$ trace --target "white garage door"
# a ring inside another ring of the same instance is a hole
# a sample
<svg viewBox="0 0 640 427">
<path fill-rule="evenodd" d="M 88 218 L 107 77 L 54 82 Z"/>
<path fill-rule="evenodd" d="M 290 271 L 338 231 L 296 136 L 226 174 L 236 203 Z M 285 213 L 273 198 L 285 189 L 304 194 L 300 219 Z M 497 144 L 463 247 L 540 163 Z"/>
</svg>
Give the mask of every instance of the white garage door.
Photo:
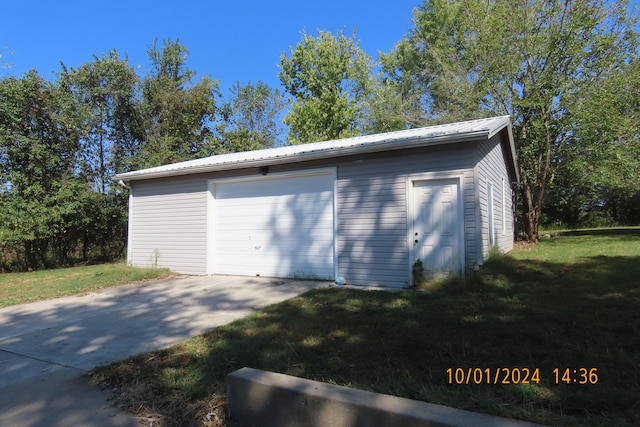
<svg viewBox="0 0 640 427">
<path fill-rule="evenodd" d="M 335 170 L 323 170 L 312 173 L 298 174 L 268 175 L 248 180 L 222 180 L 214 182 L 212 218 L 213 246 L 212 257 L 213 271 L 217 274 L 249 275 L 256 276 L 334 279 L 334 192 Z"/>
</svg>

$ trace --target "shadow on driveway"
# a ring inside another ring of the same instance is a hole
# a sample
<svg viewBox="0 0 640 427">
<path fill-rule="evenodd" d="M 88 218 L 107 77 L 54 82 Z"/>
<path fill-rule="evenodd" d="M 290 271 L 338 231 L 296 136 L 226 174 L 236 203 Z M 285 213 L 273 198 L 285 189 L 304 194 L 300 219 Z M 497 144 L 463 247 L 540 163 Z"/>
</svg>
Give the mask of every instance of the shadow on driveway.
<svg viewBox="0 0 640 427">
<path fill-rule="evenodd" d="M 44 301 L 0 309 L 0 395 L 0 425 L 34 426 L 39 425 L 101 425 L 110 426 L 127 425 L 113 409 L 109 410 L 105 395 L 89 385 L 83 375 L 93 367 L 168 346 L 234 320 L 271 304 L 290 298 L 315 287 L 326 286 L 327 282 L 298 281 L 279 279 L 227 276 L 181 276 L 173 278 L 106 289 L 99 293 Z M 88 422 L 89 413 L 97 414 L 111 423 Z M 95 407 L 86 402 L 87 397 Z"/>
</svg>

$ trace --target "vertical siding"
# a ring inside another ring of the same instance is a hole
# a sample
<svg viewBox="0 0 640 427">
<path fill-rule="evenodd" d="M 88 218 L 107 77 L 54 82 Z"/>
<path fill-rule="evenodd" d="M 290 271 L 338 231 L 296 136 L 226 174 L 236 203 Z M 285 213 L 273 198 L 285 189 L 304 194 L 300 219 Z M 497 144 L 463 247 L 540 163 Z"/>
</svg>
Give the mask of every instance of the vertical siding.
<svg viewBox="0 0 640 427">
<path fill-rule="evenodd" d="M 477 205 L 476 202 L 476 191 L 473 176 L 473 171 L 470 170 L 465 173 L 463 194 L 464 208 L 465 246 L 465 266 L 466 270 L 470 270 L 473 266 L 478 256 L 477 243 L 480 238 L 479 234 L 479 229 L 476 218 Z"/>
<path fill-rule="evenodd" d="M 493 184 L 494 236 L 495 245 L 503 252 L 509 252 L 513 247 L 513 193 L 500 141 L 500 135 L 496 135 L 492 139 L 482 142 L 479 146 L 479 160 L 474 171 L 477 189 L 478 205 L 477 218 L 481 237 L 478 243 L 478 249 L 479 255 L 477 260 L 482 265 L 488 252 L 491 248 L 489 233 L 488 190 L 488 185 Z M 504 200 L 502 194 L 504 180 Z"/>
<path fill-rule="evenodd" d="M 387 153 L 338 164 L 337 197 L 338 275 L 345 277 L 348 283 L 360 285 L 374 285 L 394 287 L 406 287 L 410 282 L 410 251 L 407 244 L 407 229 L 412 225 L 407 223 L 407 176 L 414 174 L 433 173 L 446 173 L 452 170 L 463 170 L 464 182 L 462 198 L 465 213 L 465 246 L 473 252 L 467 255 L 467 263 L 470 255 L 475 259 L 474 249 L 476 245 L 472 166 L 476 156 L 470 145 L 466 145 L 462 148 L 406 151 L 403 155 Z"/>
<path fill-rule="evenodd" d="M 132 181 L 133 192 L 130 222 L 131 233 L 128 259 L 131 264 L 137 266 L 150 266 L 167 267 L 174 271 L 187 274 L 206 274 L 207 238 L 207 180 L 201 174 L 187 177 L 177 177 L 145 181 Z"/>
</svg>

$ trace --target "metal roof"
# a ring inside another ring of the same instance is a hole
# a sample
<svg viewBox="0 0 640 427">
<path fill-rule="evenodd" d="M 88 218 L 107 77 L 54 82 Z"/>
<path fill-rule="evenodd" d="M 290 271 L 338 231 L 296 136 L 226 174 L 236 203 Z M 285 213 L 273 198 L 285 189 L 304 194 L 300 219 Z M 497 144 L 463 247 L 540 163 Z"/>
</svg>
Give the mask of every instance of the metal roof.
<svg viewBox="0 0 640 427">
<path fill-rule="evenodd" d="M 114 175 L 113 179 L 130 181 L 241 168 L 262 166 L 344 156 L 349 155 L 443 144 L 481 139 L 489 139 L 506 128 L 509 141 L 502 141 L 506 150 L 507 161 L 513 162 L 510 167 L 517 181 L 517 169 L 515 169 L 515 152 L 509 116 L 496 117 L 378 134 L 313 143 L 218 155 Z"/>
</svg>

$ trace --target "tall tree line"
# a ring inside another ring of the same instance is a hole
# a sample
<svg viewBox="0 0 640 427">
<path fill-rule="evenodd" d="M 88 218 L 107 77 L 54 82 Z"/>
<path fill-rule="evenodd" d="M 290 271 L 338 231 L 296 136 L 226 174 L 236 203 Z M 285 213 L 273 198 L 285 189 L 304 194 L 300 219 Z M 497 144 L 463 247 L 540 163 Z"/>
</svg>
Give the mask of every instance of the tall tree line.
<svg viewBox="0 0 640 427">
<path fill-rule="evenodd" d="M 109 260 L 121 257 L 125 249 L 127 224 L 127 190 L 111 181 L 113 174 L 222 153 L 272 146 L 280 140 L 281 132 L 276 122 L 283 105 L 282 94 L 263 83 L 238 85 L 227 102 L 222 102 L 217 81 L 207 77 L 196 80 L 194 71 L 187 67 L 188 50 L 176 40 L 166 40 L 160 48 L 155 41 L 147 51 L 152 65 L 150 73 L 142 77 L 115 51 L 108 52 L 77 68 L 62 67 L 55 81 L 46 81 L 34 70 L 20 78 L 8 76 L 0 81 L 0 270 L 21 270 L 66 265 L 77 262 Z"/>
<path fill-rule="evenodd" d="M 263 148 L 281 144 L 297 144 L 504 114 L 511 114 L 521 180 L 517 189 L 520 225 L 526 239 L 537 242 L 540 224 L 560 223 L 569 226 L 640 222 L 640 63 L 638 57 L 637 18 L 626 1 L 582 0 L 529 0 L 517 3 L 506 0 L 425 0 L 413 10 L 413 28 L 388 52 L 379 54 L 376 60 L 363 52 L 354 33 L 319 31 L 315 36 L 303 33 L 300 42 L 280 57 L 280 90 L 261 82 L 234 85 L 225 100 L 220 92 L 219 82 L 207 76 L 197 79 L 195 71 L 187 67 L 188 49 L 175 40 L 149 46 L 150 72 L 142 77 L 114 50 L 75 69 L 62 68 L 55 82 L 46 81 L 34 71 L 20 78 L 6 77 L 0 83 L 0 266 L 19 268 L 33 268 L 90 259 L 110 259 L 123 254 L 126 230 L 126 190 L 109 179 L 116 173 L 217 154 Z"/>
</svg>

